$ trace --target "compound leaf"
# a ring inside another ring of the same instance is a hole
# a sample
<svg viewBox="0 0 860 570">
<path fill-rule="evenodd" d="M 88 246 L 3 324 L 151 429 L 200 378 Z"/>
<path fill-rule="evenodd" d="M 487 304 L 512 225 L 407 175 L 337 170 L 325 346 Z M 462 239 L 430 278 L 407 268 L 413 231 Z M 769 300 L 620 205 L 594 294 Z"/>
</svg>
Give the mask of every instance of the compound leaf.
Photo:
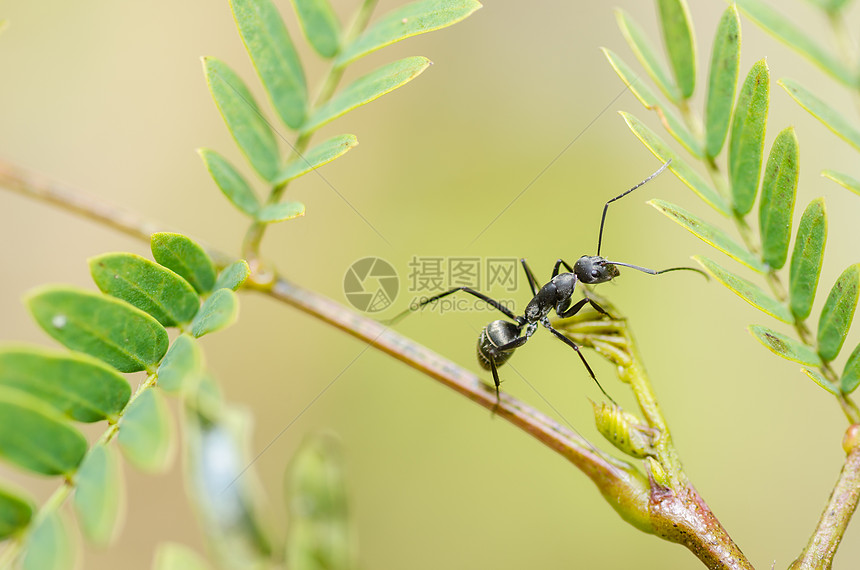
<svg viewBox="0 0 860 570">
<path fill-rule="evenodd" d="M 761 273 L 767 272 L 766 266 L 746 249 L 730 238 L 723 230 L 704 221 L 681 207 L 659 199 L 655 199 L 647 202 L 668 217 L 707 243 L 754 270 Z"/>
<path fill-rule="evenodd" d="M 705 155 L 711 158 L 717 157 L 722 148 L 728 131 L 738 80 L 740 56 L 740 21 L 736 8 L 733 3 L 724 13 L 718 27 L 712 50 L 705 108 Z"/>
<path fill-rule="evenodd" d="M 826 103 L 796 82 L 790 79 L 782 79 L 777 82 L 787 91 L 789 95 L 811 114 L 837 135 L 850 144 L 856 149 L 860 151 L 860 131 L 832 106 Z"/>
<path fill-rule="evenodd" d="M 81 465 L 76 475 L 74 501 L 74 509 L 83 534 L 89 541 L 101 546 L 107 546 L 118 532 L 124 508 L 124 487 L 123 474 L 118 456 L 114 447 L 109 447 L 103 444 L 97 444 L 91 448 Z"/>
<path fill-rule="evenodd" d="M 821 47 L 810 35 L 784 17 L 779 11 L 775 10 L 760 0 L 738 0 L 737 5 L 756 23 L 779 40 L 813 62 L 842 83 L 850 87 L 856 87 L 857 75 L 847 65 Z"/>
<path fill-rule="evenodd" d="M 307 134 L 317 129 L 328 122 L 397 88 L 407 83 L 419 75 L 430 65 L 430 61 L 424 57 L 412 56 L 386 65 L 360 78 L 336 94 L 312 114 L 302 128 L 302 133 Z"/>
<path fill-rule="evenodd" d="M 786 359 L 809 366 L 818 367 L 823 365 L 815 350 L 799 341 L 760 325 L 752 325 L 747 328 L 762 344 L 774 353 Z"/>
<path fill-rule="evenodd" d="M 722 214 L 728 215 L 730 211 L 723 198 L 695 172 L 695 170 L 676 153 L 658 136 L 634 116 L 621 111 L 622 116 L 631 130 L 662 163 L 672 159 L 669 168 L 675 175 L 708 204 Z"/>
<path fill-rule="evenodd" d="M 793 323 L 792 315 L 786 306 L 771 297 L 756 285 L 728 271 L 715 262 L 703 256 L 692 256 L 695 260 L 701 264 L 706 271 L 748 303 L 779 320 L 788 323 Z"/>
<path fill-rule="evenodd" d="M 187 334 L 182 334 L 174 341 L 158 369 L 158 386 L 168 393 L 176 393 L 196 380 L 203 371 L 203 360 L 202 351 L 196 341 Z"/>
<path fill-rule="evenodd" d="M 845 365 L 840 382 L 840 386 L 842 394 L 849 394 L 855 390 L 860 384 L 860 345 L 858 345 L 850 355 Z"/>
<path fill-rule="evenodd" d="M 86 355 L 74 352 L 59 352 L 33 347 L 2 347 L 0 351 L 0 385 L 27 393 L 52 406 L 63 415 L 80 422 L 93 422 L 116 417 L 125 406 L 131 396 L 131 389 L 127 381 L 113 369 Z"/>
<path fill-rule="evenodd" d="M 839 389 L 835 386 L 818 372 L 810 369 L 802 368 L 802 372 L 822 388 L 836 396 L 839 396 Z"/>
<path fill-rule="evenodd" d="M 259 211 L 256 218 L 257 221 L 263 223 L 271 223 L 283 221 L 299 217 L 305 215 L 305 207 L 303 203 L 295 201 L 286 201 L 266 206 Z"/>
<path fill-rule="evenodd" d="M 809 204 L 802 215 L 797 234 L 791 260 L 789 278 L 789 294 L 791 311 L 798 320 L 805 320 L 810 314 L 819 279 L 827 236 L 827 220 L 825 206 L 823 198 L 818 198 Z"/>
<path fill-rule="evenodd" d="M 605 48 L 601 48 L 610 64 L 634 96 L 648 109 L 657 112 L 665 129 L 693 155 L 699 157 L 703 156 L 702 142 L 696 139 L 670 107 L 665 107 L 659 103 L 655 95 L 646 84 L 634 73 L 630 67 L 613 52 Z"/>
<path fill-rule="evenodd" d="M 798 143 L 793 127 L 788 127 L 777 135 L 770 152 L 762 183 L 762 194 L 760 202 L 759 218 L 762 243 L 762 258 L 771 268 L 780 269 L 785 263 L 788 251 L 798 178 Z"/>
<path fill-rule="evenodd" d="M 208 57 L 203 59 L 204 72 L 210 92 L 230 132 L 240 149 L 254 169 L 265 180 L 272 181 L 279 171 L 280 159 L 276 140 L 271 128 L 265 119 L 247 87 L 238 75 L 223 62 L 215 58 Z"/>
<path fill-rule="evenodd" d="M 857 194 L 860 194 L 860 181 L 848 175 L 829 170 L 824 170 L 821 175 L 852 191 Z"/>
<path fill-rule="evenodd" d="M 215 290 L 225 288 L 236 290 L 243 284 L 250 275 L 250 269 L 248 263 L 244 260 L 239 260 L 223 269 L 218 276 L 214 288 Z"/>
<path fill-rule="evenodd" d="M 156 261 L 163 266 L 173 271 L 190 283 L 198 293 L 206 293 L 212 290 L 216 279 L 216 273 L 214 265 L 201 246 L 189 238 L 180 234 L 165 232 L 151 234 L 151 250 Z"/>
<path fill-rule="evenodd" d="M 125 302 L 99 294 L 71 287 L 55 286 L 43 286 L 29 293 L 25 300 L 34 318 L 44 331 L 67 347 L 96 357 L 122 372 L 134 372 L 147 369 L 160 361 L 167 349 L 168 337 L 165 328 L 149 315 Z"/>
<path fill-rule="evenodd" d="M 625 10 L 616 9 L 616 18 L 620 29 L 628 44 L 649 76 L 669 100 L 676 103 L 682 99 L 680 90 L 664 70 L 655 52 L 646 35 Z"/>
<path fill-rule="evenodd" d="M 831 361 L 838 355 L 851 324 L 856 307 L 860 290 L 860 264 L 853 264 L 844 270 L 833 286 L 823 307 L 818 326 L 818 350 L 822 360 Z"/>
<path fill-rule="evenodd" d="M 31 499 L 22 497 L 4 486 L 0 486 L 0 540 L 3 540 L 15 534 L 28 526 L 33 517 L 36 507 L 34 503 Z"/>
<path fill-rule="evenodd" d="M 298 129 L 306 117 L 308 103 L 307 88 L 303 70 L 296 51 L 281 17 L 271 0 L 230 0 L 231 9 L 242 40 L 274 107 L 285 124 L 293 129 Z"/>
<path fill-rule="evenodd" d="M 260 202 L 249 184 L 235 168 L 221 154 L 209 149 L 198 149 L 198 152 L 203 160 L 206 167 L 216 184 L 222 192 L 235 207 L 244 213 L 253 217 L 256 213 L 260 206 Z"/>
<path fill-rule="evenodd" d="M 340 24 L 328 0 L 293 0 L 293 4 L 297 13 L 300 24 L 305 37 L 317 53 L 325 58 L 332 58 L 337 54 L 340 48 L 341 37 Z"/>
<path fill-rule="evenodd" d="M 279 185 L 299 177 L 321 166 L 326 164 L 343 155 L 359 143 L 354 135 L 348 134 L 333 137 L 315 146 L 302 156 L 299 156 L 287 163 L 275 183 Z"/>
<path fill-rule="evenodd" d="M 119 429 L 117 440 L 121 450 L 129 461 L 142 470 L 149 472 L 163 471 L 169 464 L 173 449 L 172 426 L 168 409 L 164 397 L 158 388 L 151 387 L 142 391 L 128 407 L 119 423 Z"/>
<path fill-rule="evenodd" d="M 745 216 L 752 208 L 756 197 L 763 158 L 763 151 L 769 100 L 769 73 L 765 60 L 759 60 L 751 69 L 743 85 L 735 108 L 728 148 L 728 167 L 733 199 L 733 207 L 736 213 Z"/>
<path fill-rule="evenodd" d="M 28 537 L 21 563 L 20 570 L 69 570 L 75 567 L 77 544 L 60 512 L 51 509 L 36 525 Z"/>
<path fill-rule="evenodd" d="M 683 0 L 658 0 L 658 5 L 666 48 L 677 85 L 683 99 L 688 99 L 694 93 L 696 74 L 696 49 L 690 16 L 688 7 Z"/>
<path fill-rule="evenodd" d="M 129 253 L 108 253 L 88 259 L 92 278 L 102 292 L 125 301 L 152 316 L 165 327 L 178 325 L 190 322 L 198 310 L 200 301 L 192 286 L 184 279 L 172 271 L 143 257 Z"/>
<path fill-rule="evenodd" d="M 82 461 L 87 449 L 87 442 L 84 436 L 50 406 L 27 394 L 7 387 L 0 387 L 0 457 L 26 470 L 44 475 L 71 475 Z"/>
<path fill-rule="evenodd" d="M 234 323 L 238 315 L 238 301 L 235 293 L 230 289 L 218 289 L 205 301 L 191 327 L 192 335 L 197 338 L 224 328 Z"/>
<path fill-rule="evenodd" d="M 410 37 L 436 30 L 452 25 L 464 19 L 481 7 L 480 3 L 474 0 L 420 0 L 393 10 L 369 26 L 368 29 L 346 47 L 337 59 L 337 65 L 343 66 L 378 49 Z"/>
</svg>

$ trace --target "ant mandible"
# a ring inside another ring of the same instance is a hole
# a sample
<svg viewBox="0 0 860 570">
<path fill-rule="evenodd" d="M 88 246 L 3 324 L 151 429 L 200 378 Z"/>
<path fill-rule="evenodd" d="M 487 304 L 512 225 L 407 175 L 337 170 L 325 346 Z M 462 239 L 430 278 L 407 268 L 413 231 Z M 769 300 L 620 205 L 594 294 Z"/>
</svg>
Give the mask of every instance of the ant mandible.
<svg viewBox="0 0 860 570">
<path fill-rule="evenodd" d="M 391 320 L 388 324 L 393 324 L 412 312 L 449 295 L 462 291 L 480 299 L 505 315 L 509 320 L 494 320 L 481 331 L 477 347 L 478 360 L 481 367 L 492 372 L 497 398 L 499 394 L 500 381 L 497 369 L 511 357 L 516 349 L 524 345 L 537 330 L 538 324 L 542 325 L 556 337 L 575 350 L 589 374 L 601 391 L 610 401 L 615 402 L 602 387 L 577 344 L 552 326 L 548 316 L 553 309 L 561 320 L 575 315 L 588 303 L 602 314 L 607 314 L 605 310 L 587 296 L 571 306 L 572 298 L 577 282 L 592 285 L 610 281 L 619 275 L 618 266 L 627 267 L 653 275 L 679 270 L 695 271 L 707 275 L 699 269 L 688 267 L 675 267 L 658 271 L 630 264 L 608 260 L 600 255 L 604 225 L 609 205 L 640 187 L 664 171 L 670 165 L 670 159 L 652 174 L 628 190 L 606 202 L 602 214 L 596 255 L 580 257 L 572 267 L 562 259 L 557 260 L 553 269 L 551 280 L 540 288 L 525 259 L 520 260 L 534 298 L 526 306 L 523 316 L 518 316 L 499 302 L 469 287 L 457 287 L 424 300 L 415 307 L 411 307 Z M 568 271 L 559 273 L 562 266 Z"/>
</svg>

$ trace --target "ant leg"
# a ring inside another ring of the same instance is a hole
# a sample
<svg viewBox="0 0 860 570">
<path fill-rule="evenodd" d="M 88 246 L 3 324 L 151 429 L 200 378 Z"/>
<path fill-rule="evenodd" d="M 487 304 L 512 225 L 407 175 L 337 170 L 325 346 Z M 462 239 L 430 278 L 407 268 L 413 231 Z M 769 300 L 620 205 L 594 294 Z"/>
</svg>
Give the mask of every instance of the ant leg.
<svg viewBox="0 0 860 570">
<path fill-rule="evenodd" d="M 581 352 L 579 346 L 573 341 L 554 328 L 547 322 L 543 322 L 544 326 L 557 337 L 576 351 L 583 363 L 592 379 L 593 379 L 603 394 L 612 402 L 617 404 L 613 398 L 605 391 L 597 379 L 593 371 L 584 356 Z"/>
<path fill-rule="evenodd" d="M 537 295 L 538 288 L 536 279 L 532 271 L 524 258 L 520 260 L 526 275 L 533 297 Z"/>
<path fill-rule="evenodd" d="M 561 259 L 558 259 L 555 264 L 552 274 L 553 279 L 559 274 L 560 266 L 561 268 L 562 264 L 569 273 L 574 273 L 573 269 L 568 263 Z"/>
<path fill-rule="evenodd" d="M 496 399 L 496 403 L 494 407 L 491 412 L 494 415 L 497 409 L 500 404 L 500 381 L 496 365 L 494 358 L 490 357 L 490 362 L 492 374 L 495 386 Z"/>
<path fill-rule="evenodd" d="M 516 315 L 506 307 L 497 301 L 473 289 L 465 287 L 458 287 L 426 299 L 413 308 L 411 307 L 402 312 L 391 319 L 384 321 L 387 325 L 393 325 L 409 314 L 435 301 L 460 291 L 470 294 L 486 302 L 512 320 L 519 323 L 520 321 Z"/>
</svg>

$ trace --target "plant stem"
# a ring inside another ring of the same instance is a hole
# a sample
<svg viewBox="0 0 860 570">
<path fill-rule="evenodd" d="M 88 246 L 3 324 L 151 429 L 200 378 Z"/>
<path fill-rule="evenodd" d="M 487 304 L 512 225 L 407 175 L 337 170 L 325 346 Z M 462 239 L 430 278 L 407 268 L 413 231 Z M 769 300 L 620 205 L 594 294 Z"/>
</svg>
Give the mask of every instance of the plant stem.
<svg viewBox="0 0 860 570">
<path fill-rule="evenodd" d="M 646 477 L 634 466 L 601 451 L 579 435 L 524 403 L 503 393 L 497 400 L 493 389 L 478 377 L 376 321 L 358 314 L 323 296 L 291 283 L 274 273 L 254 273 L 247 283 L 247 288 L 258 291 L 280 302 L 290 305 L 343 331 L 394 357 L 505 419 L 564 457 L 591 479 L 603 496 L 624 520 L 643 531 L 686 546 L 710 568 L 752 568 L 680 469 L 680 463 L 668 437 L 664 443 L 666 449 L 660 459 L 676 473 L 670 487 L 658 483 L 652 474 Z M 68 194 L 68 189 L 49 202 L 115 228 L 148 242 L 148 230 L 157 226 L 81 195 Z M 622 378 L 632 384 L 643 411 L 650 422 L 668 436 L 668 430 L 630 336 L 614 341 L 609 336 L 597 334 L 604 346 L 612 346 L 620 355 L 627 345 L 632 355 Z M 0 186 L 14 185 L 17 192 L 41 199 L 44 189 L 31 187 L 25 182 L 44 181 L 39 177 L 0 162 Z M 210 249 L 209 254 L 223 266 L 231 262 L 231 257 Z M 605 323 L 591 324 L 593 332 L 606 328 Z M 621 321 L 608 332 L 616 333 L 619 325 L 626 331 L 626 323 Z"/>
<path fill-rule="evenodd" d="M 837 549 L 860 498 L 860 447 L 855 446 L 849 452 L 836 484 L 814 532 L 799 558 L 790 566 L 790 570 L 814 570 L 829 569 Z M 855 425 L 848 429 L 859 427 Z"/>
</svg>

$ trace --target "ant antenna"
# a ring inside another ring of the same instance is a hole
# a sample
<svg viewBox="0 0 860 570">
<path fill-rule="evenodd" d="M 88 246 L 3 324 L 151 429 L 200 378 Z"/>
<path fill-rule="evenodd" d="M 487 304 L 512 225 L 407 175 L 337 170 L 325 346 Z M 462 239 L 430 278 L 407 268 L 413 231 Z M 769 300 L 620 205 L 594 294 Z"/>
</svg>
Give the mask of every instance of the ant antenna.
<svg viewBox="0 0 860 570">
<path fill-rule="evenodd" d="M 673 271 L 686 270 L 693 271 L 701 274 L 709 281 L 710 277 L 707 273 L 700 269 L 692 267 L 676 267 L 660 270 L 655 270 L 635 265 L 612 261 L 606 261 L 606 265 L 613 265 L 627 267 L 652 275 L 657 275 Z"/>
<path fill-rule="evenodd" d="M 631 192 L 642 186 L 661 173 L 668 167 L 672 160 L 668 159 L 659 169 L 649 176 L 628 190 L 606 202 L 603 211 L 601 219 L 597 251 L 596 255 L 600 257 L 600 252 L 602 241 L 602 235 L 608 207 L 611 203 L 625 196 Z M 641 270 L 643 269 L 633 266 L 628 266 Z"/>
</svg>

